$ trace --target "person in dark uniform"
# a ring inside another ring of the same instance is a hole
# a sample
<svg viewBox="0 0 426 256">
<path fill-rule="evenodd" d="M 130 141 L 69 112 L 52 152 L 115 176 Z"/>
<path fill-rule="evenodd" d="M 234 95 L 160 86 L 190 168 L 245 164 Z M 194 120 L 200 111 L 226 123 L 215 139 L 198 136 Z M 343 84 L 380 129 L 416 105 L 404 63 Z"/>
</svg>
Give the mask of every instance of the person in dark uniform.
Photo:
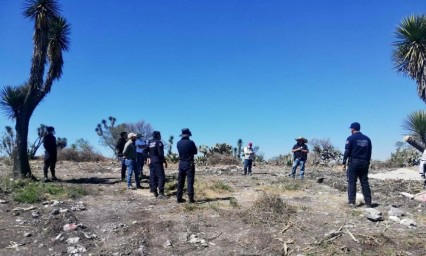
<svg viewBox="0 0 426 256">
<path fill-rule="evenodd" d="M 299 165 L 300 167 L 299 175 L 300 179 L 304 179 L 305 168 L 305 164 L 307 159 L 307 155 L 309 152 L 308 148 L 306 144 L 309 141 L 303 137 L 299 137 L 295 139 L 298 142 L 293 146 L 292 150 L 293 154 L 293 163 L 291 172 L 290 176 L 294 179 L 296 174 L 296 170 Z"/>
<path fill-rule="evenodd" d="M 187 177 L 187 188 L 189 203 L 194 203 L 194 182 L 195 174 L 194 155 L 198 154 L 196 144 L 188 138 L 193 135 L 188 128 L 182 129 L 181 140 L 177 143 L 177 147 L 179 155 L 180 160 L 179 165 L 179 169 L 177 191 L 177 203 L 182 203 L 186 201 L 182 198 L 183 194 L 183 190 L 185 182 L 185 178 Z"/>
<path fill-rule="evenodd" d="M 55 168 L 57 160 L 57 147 L 54 127 L 50 126 L 46 128 L 47 132 L 43 139 L 43 145 L 45 149 L 45 155 L 43 171 L 44 171 L 44 181 L 47 182 L 49 181 L 48 176 L 48 169 L 50 168 L 51 175 L 52 177 L 52 181 L 56 181 L 58 180 L 55 174 Z"/>
<path fill-rule="evenodd" d="M 164 156 L 164 146 L 161 140 L 161 135 L 159 131 L 154 131 L 152 135 L 153 139 L 149 140 L 149 141 L 144 151 L 148 154 L 149 161 L 150 177 L 150 191 L 159 199 L 165 199 L 167 198 L 164 193 L 165 177 L 165 173 L 163 163 L 167 169 L 167 163 Z"/>
<path fill-rule="evenodd" d="M 116 153 L 118 158 L 121 163 L 121 180 L 124 181 L 126 180 L 126 171 L 127 167 L 125 162 L 125 158 L 123 157 L 123 153 L 124 147 L 126 143 L 128 134 L 126 133 L 128 132 L 121 132 L 120 134 L 120 138 L 117 142 L 116 147 Z"/>
<path fill-rule="evenodd" d="M 355 207 L 356 197 L 356 187 L 357 179 L 359 178 L 366 206 L 371 208 L 371 193 L 368 178 L 368 172 L 371 158 L 372 150 L 372 144 L 370 138 L 360 132 L 361 127 L 359 123 L 355 122 L 350 125 L 352 135 L 348 137 L 346 142 L 344 155 L 342 164 L 344 172 L 346 169 L 346 164 L 348 159 L 347 177 L 348 185 L 348 203 L 351 207 Z"/>
</svg>

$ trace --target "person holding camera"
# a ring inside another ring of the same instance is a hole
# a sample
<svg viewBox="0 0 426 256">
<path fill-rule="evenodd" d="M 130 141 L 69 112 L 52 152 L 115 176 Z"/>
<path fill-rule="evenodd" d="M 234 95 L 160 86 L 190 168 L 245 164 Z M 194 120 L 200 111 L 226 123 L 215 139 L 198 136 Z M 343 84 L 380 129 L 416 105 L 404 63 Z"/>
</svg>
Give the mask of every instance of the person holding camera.
<svg viewBox="0 0 426 256">
<path fill-rule="evenodd" d="M 309 150 L 306 144 L 309 141 L 303 137 L 299 137 L 295 139 L 297 142 L 293 147 L 292 151 L 293 153 L 293 163 L 292 167 L 291 174 L 290 176 L 294 179 L 296 174 L 296 170 L 299 165 L 300 167 L 299 175 L 300 179 L 304 179 L 305 165 L 309 151 Z"/>
</svg>

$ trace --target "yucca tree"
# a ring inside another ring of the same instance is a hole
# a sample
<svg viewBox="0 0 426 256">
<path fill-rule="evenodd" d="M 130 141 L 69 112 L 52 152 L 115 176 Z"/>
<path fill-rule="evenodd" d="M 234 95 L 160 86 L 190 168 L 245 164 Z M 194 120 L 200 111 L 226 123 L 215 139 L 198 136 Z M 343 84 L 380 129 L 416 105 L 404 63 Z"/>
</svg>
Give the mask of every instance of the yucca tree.
<svg viewBox="0 0 426 256">
<path fill-rule="evenodd" d="M 426 74 L 425 70 L 426 60 L 426 15 L 413 15 L 403 19 L 400 25 L 396 28 L 395 35 L 397 39 L 394 44 L 393 58 L 396 70 L 410 77 L 416 81 L 418 94 L 421 99 L 426 103 Z"/>
<path fill-rule="evenodd" d="M 408 143 L 420 151 L 424 150 L 426 143 L 426 111 L 420 110 L 421 111 L 416 111 L 409 114 L 403 122 L 402 127 L 406 132 L 407 137 L 405 137 L 406 142 Z"/>
<path fill-rule="evenodd" d="M 70 28 L 66 20 L 60 16 L 60 9 L 56 0 L 25 0 L 24 16 L 34 22 L 33 47 L 33 53 L 29 80 L 25 84 L 16 87 L 12 86 L 5 86 L 0 92 L 1 101 L 0 104 L 8 117 L 16 121 L 15 127 L 16 133 L 17 153 L 14 159 L 14 165 L 13 169 L 15 174 L 20 173 L 23 177 L 27 176 L 32 177 L 27 153 L 29 121 L 36 107 L 50 91 L 54 81 L 60 79 L 62 74 L 63 62 L 63 52 L 68 50 L 69 44 L 69 40 Z M 45 74 L 45 67 L 49 68 Z"/>
</svg>

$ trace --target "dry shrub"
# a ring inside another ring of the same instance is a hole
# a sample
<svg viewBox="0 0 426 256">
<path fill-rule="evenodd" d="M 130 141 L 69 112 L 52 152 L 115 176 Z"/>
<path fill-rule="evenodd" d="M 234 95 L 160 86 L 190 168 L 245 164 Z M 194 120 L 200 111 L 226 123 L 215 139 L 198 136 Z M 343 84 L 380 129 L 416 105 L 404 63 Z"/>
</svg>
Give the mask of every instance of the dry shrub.
<svg viewBox="0 0 426 256">
<path fill-rule="evenodd" d="M 210 155 L 207 158 L 206 164 L 209 165 L 234 165 L 238 163 L 238 161 L 231 155 L 227 155 L 214 153 Z"/>
<path fill-rule="evenodd" d="M 104 156 L 92 150 L 81 150 L 73 148 L 65 148 L 61 150 L 58 150 L 58 155 L 57 157 L 59 161 L 66 161 L 85 162 L 101 161 L 106 160 Z"/>
<path fill-rule="evenodd" d="M 291 214 L 295 213 L 296 211 L 295 207 L 282 200 L 280 196 L 276 194 L 272 194 L 264 193 L 254 202 L 251 208 L 246 211 L 243 215 L 243 220 L 249 223 L 256 224 L 266 224 L 270 226 L 274 224 L 284 223 L 285 224 L 289 221 Z"/>
</svg>

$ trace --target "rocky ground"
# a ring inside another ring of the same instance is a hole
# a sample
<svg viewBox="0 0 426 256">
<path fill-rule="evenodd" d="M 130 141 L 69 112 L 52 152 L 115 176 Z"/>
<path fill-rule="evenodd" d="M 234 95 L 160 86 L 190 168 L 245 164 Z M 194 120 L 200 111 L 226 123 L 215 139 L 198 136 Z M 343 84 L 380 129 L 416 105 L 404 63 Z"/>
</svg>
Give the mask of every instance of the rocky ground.
<svg viewBox="0 0 426 256">
<path fill-rule="evenodd" d="M 57 164 L 57 172 L 62 181 L 53 183 L 61 187 L 84 188 L 86 196 L 58 198 L 53 195 L 47 195 L 42 202 L 27 204 L 14 202 L 14 192 L 4 188 L 0 188 L 0 255 L 307 255 L 426 255 L 426 204 L 403 196 L 400 192 L 415 194 L 422 190 L 422 180 L 370 179 L 375 210 L 368 210 L 361 205 L 354 209 L 347 207 L 345 174 L 336 168 L 307 168 L 306 180 L 295 180 L 288 178 L 289 168 L 270 166 L 255 166 L 252 176 L 241 176 L 241 166 L 197 167 L 196 180 L 196 204 L 176 204 L 174 195 L 176 191 L 176 166 L 170 166 L 166 172 L 168 180 L 166 193 L 171 197 L 166 200 L 155 199 L 148 191 L 148 184 L 145 179 L 141 190 L 127 190 L 125 184 L 119 181 L 120 171 L 116 162 L 83 163 L 61 162 Z M 41 177 L 41 162 L 31 162 L 35 176 Z M 0 173 L 4 181 L 9 168 L 0 164 Z M 390 171 L 381 170 L 372 172 L 382 173 Z"/>
</svg>

